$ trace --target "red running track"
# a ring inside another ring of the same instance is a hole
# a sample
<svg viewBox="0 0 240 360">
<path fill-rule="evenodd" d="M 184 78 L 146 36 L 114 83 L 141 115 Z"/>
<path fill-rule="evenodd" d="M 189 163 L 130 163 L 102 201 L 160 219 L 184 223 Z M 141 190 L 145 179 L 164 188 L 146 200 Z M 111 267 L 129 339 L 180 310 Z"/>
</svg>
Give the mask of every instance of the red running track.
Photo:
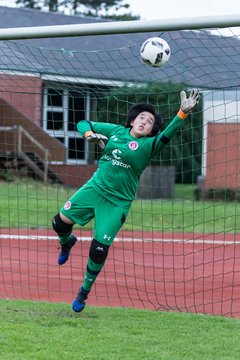
<svg viewBox="0 0 240 360">
<path fill-rule="evenodd" d="M 92 290 L 88 300 L 88 305 L 103 306 L 121 306 L 161 310 L 182 311 L 229 316 L 240 318 L 240 234 L 222 234 L 158 233 L 122 232 L 111 247 L 107 261 Z M 14 299 L 29 299 L 39 301 L 64 302 L 71 303 L 75 297 L 82 282 L 85 270 L 90 242 L 92 236 L 91 232 L 75 232 L 80 239 L 73 249 L 70 260 L 60 268 L 57 263 L 58 251 L 58 242 L 55 233 L 48 230 L 0 229 L 0 251 L 1 257 L 0 280 L 0 297 Z"/>
</svg>

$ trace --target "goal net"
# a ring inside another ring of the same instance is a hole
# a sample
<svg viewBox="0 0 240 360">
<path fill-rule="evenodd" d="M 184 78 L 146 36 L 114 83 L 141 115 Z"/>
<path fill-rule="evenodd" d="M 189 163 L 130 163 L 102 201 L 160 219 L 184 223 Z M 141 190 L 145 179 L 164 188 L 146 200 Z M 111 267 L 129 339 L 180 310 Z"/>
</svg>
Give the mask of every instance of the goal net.
<svg viewBox="0 0 240 360">
<path fill-rule="evenodd" d="M 99 306 L 126 306 L 149 309 L 192 312 L 239 317 L 240 285 L 239 281 L 240 243 L 239 198 L 240 180 L 239 175 L 240 103 L 239 80 L 240 44 L 238 28 L 180 30 L 146 33 L 56 38 L 0 41 L 0 179 L 1 183 L 0 250 L 1 255 L 0 298 L 72 302 L 83 280 L 86 268 L 90 242 L 93 236 L 94 220 L 84 227 L 74 226 L 79 241 L 73 249 L 68 263 L 60 268 L 57 263 L 59 242 L 51 227 L 51 220 L 72 194 L 88 180 L 96 170 L 98 161 L 102 154 L 101 149 L 86 142 L 76 130 L 77 123 L 83 119 L 124 125 L 127 112 L 134 103 L 149 102 L 162 114 L 165 128 L 177 113 L 180 103 L 179 96 L 180 90 L 201 89 L 201 104 L 184 122 L 182 127 L 158 156 L 153 159 L 141 177 L 138 190 L 127 219 L 111 247 L 104 267 L 92 289 L 88 304 Z M 149 36 L 160 36 L 170 44 L 171 54 L 169 62 L 159 69 L 142 64 L 139 53 L 141 45 Z"/>
</svg>

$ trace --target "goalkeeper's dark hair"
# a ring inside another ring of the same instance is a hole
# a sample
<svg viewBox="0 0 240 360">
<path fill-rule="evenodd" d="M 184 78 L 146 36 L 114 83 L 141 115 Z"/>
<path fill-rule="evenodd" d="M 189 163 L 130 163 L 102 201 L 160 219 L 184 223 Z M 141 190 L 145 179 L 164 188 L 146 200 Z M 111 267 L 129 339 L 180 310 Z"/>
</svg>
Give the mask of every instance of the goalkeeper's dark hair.
<svg viewBox="0 0 240 360">
<path fill-rule="evenodd" d="M 163 120 L 161 115 L 158 113 L 156 113 L 156 111 L 153 105 L 148 103 L 139 103 L 134 105 L 133 105 L 128 112 L 125 125 L 126 128 L 132 128 L 131 122 L 141 113 L 146 111 L 147 112 L 151 113 L 154 117 L 155 119 L 153 128 L 151 134 L 147 135 L 150 137 L 156 136 L 160 130 L 163 124 Z"/>
</svg>

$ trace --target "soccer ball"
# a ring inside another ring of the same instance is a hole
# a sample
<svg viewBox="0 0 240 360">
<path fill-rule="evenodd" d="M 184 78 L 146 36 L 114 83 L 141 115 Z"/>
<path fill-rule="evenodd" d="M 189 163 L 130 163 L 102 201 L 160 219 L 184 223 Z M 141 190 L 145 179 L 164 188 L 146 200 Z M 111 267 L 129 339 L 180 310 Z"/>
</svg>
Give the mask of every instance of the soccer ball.
<svg viewBox="0 0 240 360">
<path fill-rule="evenodd" d="M 171 52 L 170 48 L 167 42 L 163 39 L 159 37 L 152 37 L 148 39 L 142 44 L 140 51 L 141 58 L 145 64 L 149 65 L 153 67 L 159 67 L 163 65 L 169 60 L 171 53 Z"/>
</svg>

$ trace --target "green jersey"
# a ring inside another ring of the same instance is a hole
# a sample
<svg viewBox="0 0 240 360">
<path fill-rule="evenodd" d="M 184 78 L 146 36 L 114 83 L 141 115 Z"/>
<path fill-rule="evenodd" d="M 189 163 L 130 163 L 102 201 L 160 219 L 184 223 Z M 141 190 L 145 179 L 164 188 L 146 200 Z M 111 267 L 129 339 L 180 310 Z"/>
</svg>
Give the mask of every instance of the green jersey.
<svg viewBox="0 0 240 360">
<path fill-rule="evenodd" d="M 120 125 L 99 122 L 85 121 L 81 121 L 77 124 L 77 128 L 82 137 L 88 131 L 92 131 L 106 136 L 108 141 L 99 162 L 98 170 L 94 173 L 92 177 L 88 182 L 101 194 L 113 203 L 119 206 L 129 208 L 137 190 L 139 179 L 143 171 L 149 164 L 152 158 L 168 143 L 170 139 L 181 125 L 183 120 L 176 115 L 166 129 L 155 137 L 146 137 L 136 138 L 130 135 L 130 128 L 126 128 Z"/>
</svg>

